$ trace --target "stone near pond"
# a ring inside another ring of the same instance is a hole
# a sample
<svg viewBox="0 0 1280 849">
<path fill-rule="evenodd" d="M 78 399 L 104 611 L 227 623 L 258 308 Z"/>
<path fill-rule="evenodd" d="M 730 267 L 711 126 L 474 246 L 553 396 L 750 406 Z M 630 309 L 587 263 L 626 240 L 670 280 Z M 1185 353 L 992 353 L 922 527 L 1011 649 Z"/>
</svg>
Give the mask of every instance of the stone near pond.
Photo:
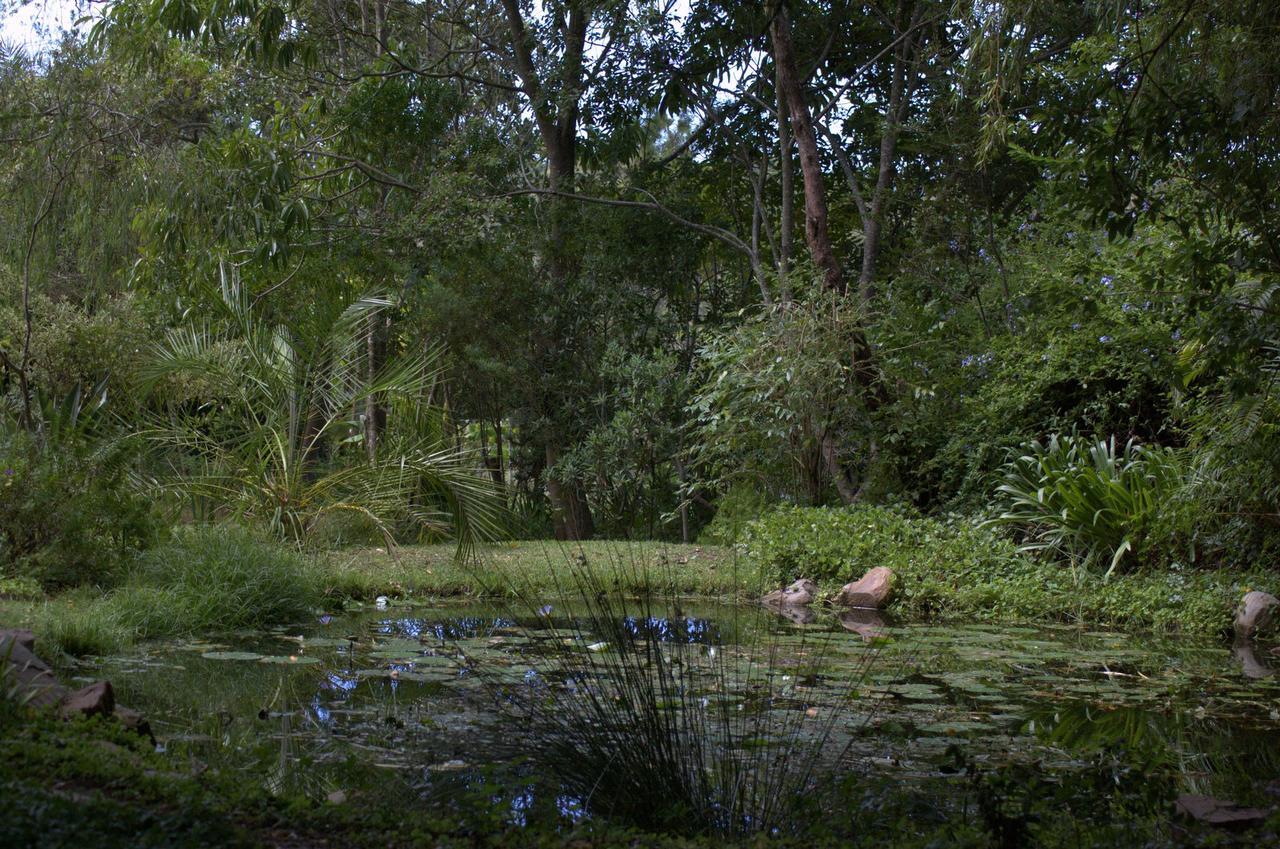
<svg viewBox="0 0 1280 849">
<path fill-rule="evenodd" d="M 845 585 L 832 601 L 836 604 L 849 607 L 883 609 L 889 602 L 893 594 L 894 573 L 886 567 L 876 567 L 869 570 L 860 580 Z"/>
<path fill-rule="evenodd" d="M 26 703 L 33 707 L 53 707 L 59 704 L 68 690 L 57 680 L 49 666 L 33 653 L 34 639 L 29 631 L 0 631 L 0 662 L 7 664 L 11 682 L 21 694 Z"/>
<path fill-rule="evenodd" d="M 1234 625 L 1236 633 L 1244 637 L 1252 637 L 1260 630 L 1266 627 L 1272 621 L 1276 608 L 1280 606 L 1280 600 L 1268 593 L 1256 591 L 1251 591 L 1244 596 L 1237 611 Z"/>
<path fill-rule="evenodd" d="M 1181 794 L 1176 801 L 1176 809 L 1179 814 L 1197 821 L 1222 828 L 1242 830 L 1258 826 L 1267 820 L 1268 813 L 1262 809 L 1242 807 L 1234 803 L 1198 794 Z"/>
<path fill-rule="evenodd" d="M 79 716 L 98 716 L 107 717 L 113 715 L 115 708 L 114 693 L 110 682 L 102 681 L 87 686 L 65 696 L 58 708 L 59 714 L 65 718 L 73 718 Z"/>
<path fill-rule="evenodd" d="M 839 621 L 842 627 L 851 632 L 857 633 L 866 643 L 888 635 L 887 622 L 878 610 L 866 608 L 855 608 L 842 612 L 839 616 Z"/>
<path fill-rule="evenodd" d="M 120 705 L 116 705 L 113 714 L 123 727 L 149 740 L 153 746 L 157 744 L 150 725 L 140 712 Z"/>
<path fill-rule="evenodd" d="M 761 602 L 772 607 L 792 607 L 808 605 L 817 598 L 817 587 L 814 581 L 802 577 L 786 588 L 773 591 L 762 597 Z"/>
<path fill-rule="evenodd" d="M 34 635 L 32 631 L 25 629 L 11 629 L 9 630 L 0 630 L 0 657 L 3 657 L 8 643 L 13 642 L 18 646 L 24 648 L 26 651 L 34 653 Z"/>
<path fill-rule="evenodd" d="M 73 692 L 57 680 L 49 666 L 34 653 L 34 636 L 28 630 L 0 630 L 0 663 L 7 665 L 11 683 L 15 684 L 21 698 L 31 707 L 55 710 L 64 718 L 79 716 L 101 716 L 114 717 L 126 728 L 148 739 L 154 746 L 156 741 L 149 724 L 138 712 L 115 704 L 113 688 L 109 682 L 97 682 Z"/>
</svg>

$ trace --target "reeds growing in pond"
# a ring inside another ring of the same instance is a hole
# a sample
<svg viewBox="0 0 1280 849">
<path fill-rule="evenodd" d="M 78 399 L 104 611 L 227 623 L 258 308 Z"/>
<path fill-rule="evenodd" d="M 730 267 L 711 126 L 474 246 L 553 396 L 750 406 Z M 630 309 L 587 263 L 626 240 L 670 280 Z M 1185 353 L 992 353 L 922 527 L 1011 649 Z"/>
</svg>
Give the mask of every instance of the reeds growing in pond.
<svg viewBox="0 0 1280 849">
<path fill-rule="evenodd" d="M 823 813 L 832 793 L 849 773 L 848 706 L 876 653 L 870 651 L 835 683 L 821 673 L 832 645 L 825 633 L 780 631 L 776 622 L 748 621 L 771 613 L 740 607 L 730 621 L 711 623 L 686 615 L 679 598 L 655 588 L 669 582 L 636 574 L 628 585 L 643 587 L 637 595 L 626 595 L 606 583 L 584 557 L 569 561 L 556 599 L 521 599 L 529 612 L 512 618 L 537 620 L 541 629 L 555 624 L 562 634 L 556 651 L 533 660 L 525 684 L 494 683 L 533 769 L 559 785 L 563 793 L 597 817 L 646 829 L 689 834 L 794 834 Z"/>
</svg>

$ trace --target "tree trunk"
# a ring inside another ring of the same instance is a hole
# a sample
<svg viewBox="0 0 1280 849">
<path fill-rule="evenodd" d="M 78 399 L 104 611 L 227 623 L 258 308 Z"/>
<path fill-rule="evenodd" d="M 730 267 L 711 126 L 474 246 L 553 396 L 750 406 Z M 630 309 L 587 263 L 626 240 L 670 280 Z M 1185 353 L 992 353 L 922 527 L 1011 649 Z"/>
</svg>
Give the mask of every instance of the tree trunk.
<svg viewBox="0 0 1280 849">
<path fill-rule="evenodd" d="M 779 164 L 781 184 L 781 207 L 779 227 L 779 281 L 780 297 L 784 305 L 791 302 L 791 290 L 789 276 L 794 225 L 794 174 L 792 158 L 792 140 L 788 113 L 779 74 L 776 88 L 776 103 L 779 140 Z"/>
<path fill-rule="evenodd" d="M 493 471 L 495 483 L 500 489 L 505 489 L 506 479 L 506 474 L 504 458 L 504 453 L 502 419 L 498 417 L 493 422 L 495 442 L 495 458 L 496 464 Z"/>
<path fill-rule="evenodd" d="M 576 173 L 576 139 L 584 72 L 584 54 L 589 15 L 581 2 L 569 2 L 557 97 L 550 96 L 535 65 L 530 36 L 518 0 L 503 0 L 515 69 L 532 111 L 547 160 L 549 186 L 554 193 L 573 193 Z M 557 480 L 551 469 L 561 452 L 565 435 L 553 425 L 541 436 L 548 467 L 546 488 L 557 539 L 576 540 L 590 537 L 594 531 L 592 516 L 580 482 Z M 572 200 L 552 196 L 547 235 L 547 268 L 554 300 L 564 296 L 579 270 L 570 245 Z M 562 346 L 553 328 L 539 345 L 545 357 L 555 357 Z M 572 405 L 550 396 L 543 401 L 551 406 L 553 418 Z"/>
<path fill-rule="evenodd" d="M 579 486 L 575 484 L 566 484 L 557 479 L 553 468 L 559 457 L 559 451 L 554 441 L 549 441 L 545 447 L 546 469 L 546 487 L 548 499 L 550 503 L 554 535 L 557 540 L 572 541 L 588 539 L 594 534 L 593 518 Z"/>
<path fill-rule="evenodd" d="M 376 461 L 376 449 L 378 436 L 377 411 L 376 401 L 372 393 L 368 393 L 365 398 L 364 421 L 364 437 L 367 456 L 370 463 Z M 376 314 L 370 314 L 366 335 L 366 377 L 368 386 L 372 387 L 376 379 L 376 355 L 375 330 Z"/>
<path fill-rule="evenodd" d="M 815 264 L 822 274 L 827 289 L 841 293 L 846 291 L 844 272 L 832 246 L 828 230 L 828 210 L 825 200 L 823 176 L 811 115 L 805 101 L 793 43 L 789 15 L 784 5 L 775 2 L 770 28 L 778 85 L 790 119 L 790 125 L 799 154 L 804 192 L 805 226 L 806 241 Z"/>
</svg>

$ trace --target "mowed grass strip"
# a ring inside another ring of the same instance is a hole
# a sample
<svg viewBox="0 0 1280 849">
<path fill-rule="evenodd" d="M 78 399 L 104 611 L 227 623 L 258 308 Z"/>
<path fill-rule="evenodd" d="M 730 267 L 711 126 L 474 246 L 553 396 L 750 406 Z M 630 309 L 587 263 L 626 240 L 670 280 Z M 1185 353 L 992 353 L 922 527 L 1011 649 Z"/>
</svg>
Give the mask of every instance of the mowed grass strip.
<svg viewBox="0 0 1280 849">
<path fill-rule="evenodd" d="M 364 600 L 381 595 L 508 597 L 551 592 L 573 585 L 573 573 L 583 563 L 606 583 L 625 592 L 638 592 L 648 586 L 669 593 L 703 596 L 748 596 L 760 589 L 756 573 L 745 566 L 731 548 L 651 542 L 597 541 L 570 543 L 540 540 L 499 543 L 480 547 L 471 561 L 458 562 L 455 548 L 449 544 L 419 546 L 347 548 L 327 553 L 322 559 L 323 580 L 330 595 Z"/>
</svg>

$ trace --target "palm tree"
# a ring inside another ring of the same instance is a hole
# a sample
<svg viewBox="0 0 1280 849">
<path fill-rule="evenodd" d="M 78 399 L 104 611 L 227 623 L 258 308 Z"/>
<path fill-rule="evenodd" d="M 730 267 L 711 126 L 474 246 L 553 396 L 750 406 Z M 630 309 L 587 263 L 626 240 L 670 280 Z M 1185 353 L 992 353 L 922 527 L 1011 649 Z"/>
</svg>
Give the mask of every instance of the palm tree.
<svg viewBox="0 0 1280 849">
<path fill-rule="evenodd" d="M 173 473 L 163 482 L 171 491 L 214 508 L 216 514 L 266 522 L 282 537 L 302 544 L 325 516 L 347 514 L 365 518 L 392 544 L 398 530 L 409 526 L 421 534 L 451 534 L 465 555 L 477 541 L 497 536 L 502 528 L 502 507 L 491 480 L 444 440 L 444 412 L 429 402 L 441 375 L 439 346 L 391 356 L 375 373 L 366 344 L 370 327 L 397 304 L 384 294 L 368 294 L 349 303 L 332 319 L 299 333 L 261 320 L 234 275 L 223 273 L 217 302 L 223 307 L 217 321 L 170 330 L 141 370 L 145 392 L 182 382 L 184 401 L 168 404 L 145 431 L 154 444 L 164 449 Z M 384 410 L 387 422 L 375 445 L 363 411 Z"/>
</svg>

